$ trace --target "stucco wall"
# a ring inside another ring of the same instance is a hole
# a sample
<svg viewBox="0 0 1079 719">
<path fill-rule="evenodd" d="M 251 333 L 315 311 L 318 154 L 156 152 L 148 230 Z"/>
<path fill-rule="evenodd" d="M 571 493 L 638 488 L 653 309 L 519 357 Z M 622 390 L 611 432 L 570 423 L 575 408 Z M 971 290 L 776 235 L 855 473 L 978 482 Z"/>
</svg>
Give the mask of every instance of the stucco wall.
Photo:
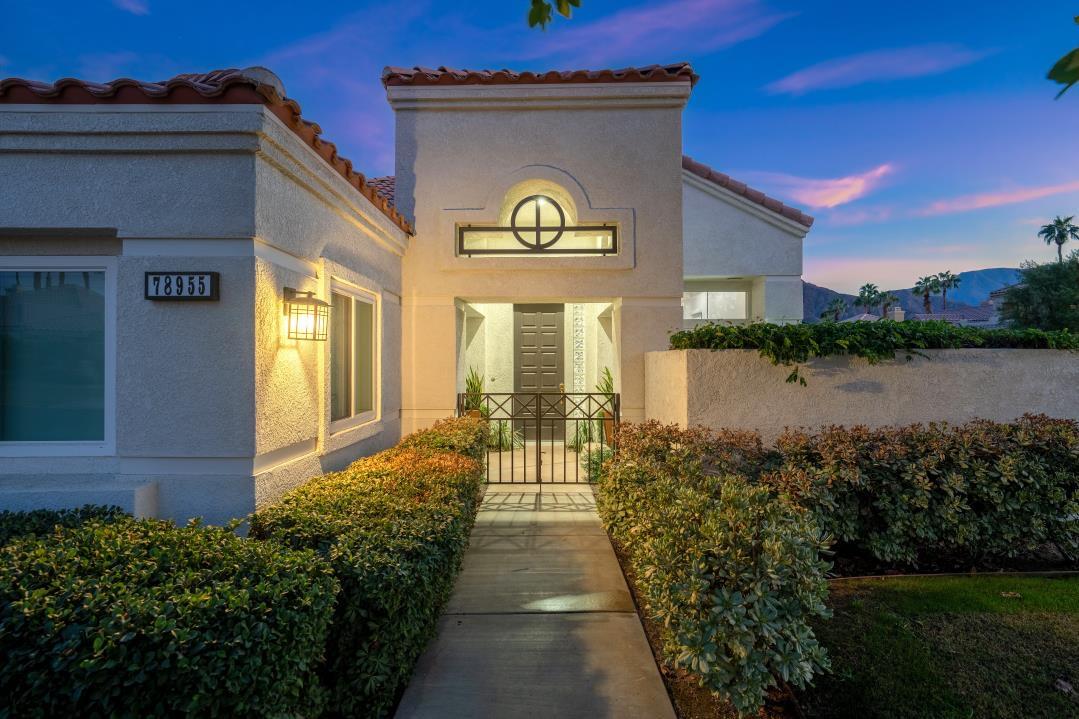
<svg viewBox="0 0 1079 719">
<path fill-rule="evenodd" d="M 1046 350 L 969 349 L 926 351 L 927 358 L 899 359 L 872 365 L 861 359 L 839 357 L 813 360 L 801 367 L 808 386 L 784 382 L 791 368 L 775 366 L 752 350 L 707 351 L 703 350 L 652 352 L 647 355 L 647 418 L 689 426 L 756 429 L 770 442 L 786 428 L 860 424 L 875 427 L 933 421 L 963 422 L 976 418 L 1007 422 L 1028 412 L 1079 420 L 1079 354 Z"/>
<path fill-rule="evenodd" d="M 763 275 L 802 275 L 802 239 L 805 234 L 805 228 L 784 218 L 772 217 L 768 211 L 720 188 L 711 186 L 687 172 L 683 187 L 683 203 L 685 254 L 685 274 L 687 278 L 740 277 Z"/>
<path fill-rule="evenodd" d="M 668 331 L 679 328 L 682 274 L 681 113 L 689 87 L 671 83 L 622 86 L 541 86 L 389 88 L 389 95 L 396 112 L 396 196 L 399 209 L 413 216 L 417 234 L 404 259 L 403 417 L 406 430 L 426 424 L 452 411 L 458 377 L 453 361 L 457 354 L 455 302 L 461 299 L 477 303 L 549 302 L 616 302 L 635 307 L 621 316 L 644 325 L 627 331 L 620 346 L 623 403 L 627 416 L 643 417 L 643 351 L 664 347 Z M 456 224 L 496 222 L 506 190 L 528 179 L 550 181 L 564 188 L 575 204 L 579 221 L 618 223 L 621 248 L 616 256 L 528 258 L 458 257 L 454 253 Z M 497 337 L 487 329 L 488 358 L 492 343 L 512 343 L 512 336 Z"/>
<path fill-rule="evenodd" d="M 799 322 L 803 317 L 801 286 L 803 244 L 808 228 L 787 218 L 776 215 L 744 198 L 686 171 L 683 175 L 684 272 L 687 292 L 697 289 L 729 289 L 716 284 L 722 281 L 744 283 L 741 287 L 729 286 L 749 293 L 748 319 L 778 323 Z"/>
<path fill-rule="evenodd" d="M 115 451 L 83 456 L 72 450 L 62 457 L 46 446 L 13 457 L 0 443 L 0 505 L 26 508 L 92 501 L 114 502 L 140 513 L 185 520 L 196 515 L 215 523 L 246 514 L 309 477 L 396 442 L 400 432 L 401 258 L 409 238 L 265 109 L 259 105 L 186 106 L 0 105 L 0 255 L 109 255 L 116 264 L 116 329 Z M 329 431 L 328 352 L 326 343 L 289 341 L 284 335 L 283 288 L 311 289 L 327 300 L 333 277 L 375 293 L 381 317 L 379 413 L 376 421 L 343 431 Z M 151 302 L 143 298 L 143 272 L 149 270 L 216 271 L 221 274 L 221 300 L 202 303 Z"/>
</svg>

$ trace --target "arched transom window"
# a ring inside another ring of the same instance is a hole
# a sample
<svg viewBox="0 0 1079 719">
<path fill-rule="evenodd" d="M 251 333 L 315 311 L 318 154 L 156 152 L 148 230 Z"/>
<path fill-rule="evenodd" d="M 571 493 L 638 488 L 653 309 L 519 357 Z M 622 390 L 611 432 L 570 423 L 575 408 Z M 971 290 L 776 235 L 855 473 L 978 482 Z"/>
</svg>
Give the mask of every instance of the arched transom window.
<svg viewBox="0 0 1079 719">
<path fill-rule="evenodd" d="M 500 215 L 500 225 L 462 225 L 458 227 L 458 254 L 466 256 L 483 255 L 603 255 L 617 253 L 617 227 L 612 224 L 579 224 L 576 220 L 576 213 L 566 193 L 555 187 L 530 187 L 526 185 L 515 188 L 508 193 Z"/>
</svg>

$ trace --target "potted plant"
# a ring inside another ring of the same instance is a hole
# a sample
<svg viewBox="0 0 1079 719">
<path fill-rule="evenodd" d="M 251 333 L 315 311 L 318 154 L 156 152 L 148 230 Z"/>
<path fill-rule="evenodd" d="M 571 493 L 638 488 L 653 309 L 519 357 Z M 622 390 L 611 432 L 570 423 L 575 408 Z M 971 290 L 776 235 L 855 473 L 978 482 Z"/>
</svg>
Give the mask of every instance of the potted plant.
<svg viewBox="0 0 1079 719">
<path fill-rule="evenodd" d="M 485 381 L 483 376 L 478 373 L 475 367 L 470 367 L 468 374 L 465 379 L 465 392 L 464 409 L 466 416 L 479 418 L 486 417 L 489 413 L 483 398 Z"/>
<path fill-rule="evenodd" d="M 603 440 L 609 445 L 614 435 L 615 427 L 614 416 L 613 412 L 615 391 L 613 377 L 609 367 L 604 367 L 601 377 L 595 388 L 597 393 L 604 395 L 606 399 L 606 407 L 602 409 Z"/>
</svg>

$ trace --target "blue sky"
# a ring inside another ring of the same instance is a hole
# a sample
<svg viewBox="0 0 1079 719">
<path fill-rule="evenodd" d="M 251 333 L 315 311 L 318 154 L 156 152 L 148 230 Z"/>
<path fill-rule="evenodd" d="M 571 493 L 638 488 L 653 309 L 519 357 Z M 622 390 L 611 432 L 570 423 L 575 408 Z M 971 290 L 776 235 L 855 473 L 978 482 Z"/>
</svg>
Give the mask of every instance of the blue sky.
<svg viewBox="0 0 1079 719">
<path fill-rule="evenodd" d="M 1079 43 L 1079 29 L 1071 21 L 1079 6 L 1066 0 L 1032 2 L 947 0 L 901 2 L 756 0 L 586 0 L 572 21 L 557 21 L 546 33 L 526 28 L 527 0 L 453 2 L 244 3 L 150 0 L 91 0 L 31 3 L 14 1 L 4 9 L 9 29 L 0 41 L 0 75 L 49 80 L 70 76 L 101 81 L 123 76 L 154 80 L 218 67 L 267 65 L 282 77 L 290 95 L 360 169 L 373 176 L 393 172 L 392 116 L 378 78 L 383 65 L 442 65 L 543 70 L 691 61 L 701 77 L 685 115 L 685 153 L 796 205 L 818 217 L 806 243 L 806 280 L 847 291 L 867 281 L 887 287 L 910 286 L 919 274 L 1014 265 L 1025 259 L 1050 260 L 1055 254 L 1035 237 L 1038 225 L 1055 214 L 1079 214 L 1079 88 L 1055 102 L 1056 87 L 1042 78 L 1054 60 Z"/>
</svg>

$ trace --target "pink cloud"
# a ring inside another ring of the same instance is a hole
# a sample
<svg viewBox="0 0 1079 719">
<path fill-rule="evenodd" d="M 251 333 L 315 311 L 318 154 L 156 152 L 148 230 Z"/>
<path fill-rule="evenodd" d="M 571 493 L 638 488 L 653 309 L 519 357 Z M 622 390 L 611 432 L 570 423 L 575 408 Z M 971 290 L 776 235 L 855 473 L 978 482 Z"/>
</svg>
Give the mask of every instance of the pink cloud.
<svg viewBox="0 0 1079 719">
<path fill-rule="evenodd" d="M 584 67 L 662 54 L 667 55 L 676 47 L 679 57 L 665 57 L 661 61 L 678 61 L 686 52 L 709 52 L 759 36 L 796 13 L 771 11 L 759 0 L 668 0 L 624 9 L 592 22 L 582 22 L 584 11 L 571 23 L 559 23 L 545 34 L 534 34 L 526 38 L 515 57 L 529 59 L 561 55 Z"/>
<path fill-rule="evenodd" d="M 148 15 L 150 11 L 147 0 L 113 0 L 113 5 L 120 9 L 136 15 Z"/>
<path fill-rule="evenodd" d="M 1019 203 L 1064 193 L 1079 192 L 1079 180 L 1067 183 L 1035 187 L 1030 187 L 998 192 L 967 195 L 949 199 L 939 200 L 915 212 L 919 216 L 931 216 L 955 213 Z"/>
<path fill-rule="evenodd" d="M 849 87 L 867 83 L 940 74 L 976 62 L 989 54 L 950 44 L 932 44 L 905 48 L 873 51 L 825 61 L 796 72 L 770 84 L 766 88 L 770 93 L 799 95 L 816 90 Z"/>
<path fill-rule="evenodd" d="M 814 209 L 831 208 L 846 204 L 865 196 L 880 186 L 886 176 L 894 172 L 894 165 L 886 163 L 862 173 L 836 178 L 806 178 L 781 173 L 759 172 L 749 174 L 763 183 L 773 188 L 777 192 Z"/>
</svg>

